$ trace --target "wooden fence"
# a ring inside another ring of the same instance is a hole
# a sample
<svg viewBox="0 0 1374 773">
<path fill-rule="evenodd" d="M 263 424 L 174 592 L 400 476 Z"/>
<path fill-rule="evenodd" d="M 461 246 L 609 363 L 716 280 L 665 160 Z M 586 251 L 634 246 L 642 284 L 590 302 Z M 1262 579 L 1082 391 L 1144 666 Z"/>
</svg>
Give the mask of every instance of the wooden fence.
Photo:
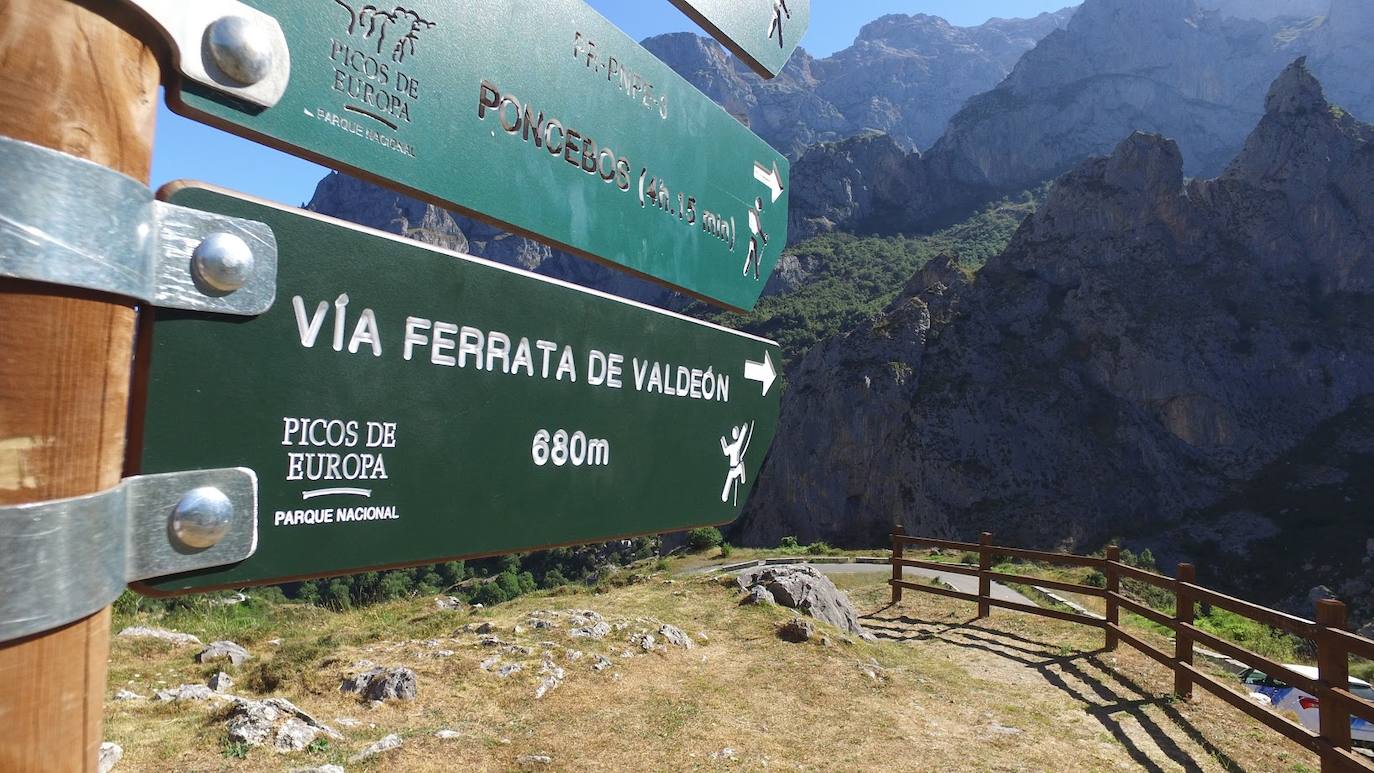
<svg viewBox="0 0 1374 773">
<path fill-rule="evenodd" d="M 1118 547 L 1109 547 L 1103 558 L 1029 550 L 993 545 L 991 533 L 983 533 L 978 544 L 908 536 L 900 526 L 892 535 L 892 603 L 901 602 L 904 588 L 977 603 L 979 619 L 990 615 L 993 606 L 1103 629 L 1106 650 L 1111 651 L 1122 641 L 1173 671 L 1175 695 L 1190 699 L 1196 684 L 1281 735 L 1319 755 L 1323 772 L 1351 770 L 1374 771 L 1374 762 L 1352 751 L 1351 715 L 1374 723 L 1374 704 L 1349 692 L 1349 655 L 1374 660 L 1374 642 L 1346 630 L 1346 606 L 1335 599 L 1318 601 L 1314 622 L 1228 596 L 1196 584 L 1194 566 L 1181 563 L 1172 578 L 1123 564 Z M 1314 732 L 1263 707 L 1194 664 L 1194 644 L 1208 647 L 1318 698 L 1320 732 Z M 1211 605 L 1314 642 L 1317 651 L 1318 679 L 1311 679 L 1266 657 L 1211 634 L 1193 624 L 1196 603 Z M 992 582 L 1013 583 L 1104 598 L 1106 610 L 1105 619 L 994 598 L 991 592 Z M 1095 569 L 1105 576 L 1105 588 L 992 571 L 995 556 Z M 978 578 L 978 592 L 974 594 L 906 581 L 902 574 L 906 566 Z M 1174 653 L 1163 652 L 1119 624 L 1123 608 L 1174 632 Z M 1122 579 L 1138 581 L 1175 594 L 1175 615 L 1167 615 L 1121 593 Z M 904 547 L 916 546 L 971 553 L 978 555 L 978 567 L 904 558 Z"/>
</svg>

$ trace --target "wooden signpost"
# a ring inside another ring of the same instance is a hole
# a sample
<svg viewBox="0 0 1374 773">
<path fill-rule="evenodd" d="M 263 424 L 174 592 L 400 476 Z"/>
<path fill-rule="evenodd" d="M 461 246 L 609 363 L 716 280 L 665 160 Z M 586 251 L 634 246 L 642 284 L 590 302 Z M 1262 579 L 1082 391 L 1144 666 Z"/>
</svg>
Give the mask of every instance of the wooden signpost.
<svg viewBox="0 0 1374 773">
<path fill-rule="evenodd" d="M 0 58 L 23 89 L 0 118 L 0 328 L 6 335 L 0 362 L 0 771 L 96 770 L 112 601 L 129 582 L 155 593 L 244 585 L 717 524 L 738 517 L 776 429 L 780 389 L 776 344 L 593 292 L 205 187 L 185 186 L 158 203 L 147 189 L 159 79 L 177 110 L 479 216 L 735 309 L 752 308 L 787 239 L 787 161 L 579 0 L 540 3 L 417 1 L 385 11 L 343 0 L 109 0 L 8 0 L 1 17 Z M 126 455 L 126 424 L 135 436 L 135 453 Z"/>
</svg>

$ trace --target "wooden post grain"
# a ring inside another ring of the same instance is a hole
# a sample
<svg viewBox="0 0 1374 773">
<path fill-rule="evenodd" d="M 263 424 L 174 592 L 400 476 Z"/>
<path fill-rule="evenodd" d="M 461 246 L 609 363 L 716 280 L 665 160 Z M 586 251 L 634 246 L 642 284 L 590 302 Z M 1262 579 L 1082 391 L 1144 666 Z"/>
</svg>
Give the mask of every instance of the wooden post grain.
<svg viewBox="0 0 1374 773">
<path fill-rule="evenodd" d="M 892 535 L 892 588 L 891 603 L 895 605 L 901 602 L 903 597 L 903 589 L 898 583 L 903 580 L 903 567 L 900 562 L 904 555 L 904 542 L 898 537 L 905 536 L 906 532 L 903 525 L 897 524 Z"/>
<path fill-rule="evenodd" d="M 1340 638 L 1331 634 L 1332 630 L 1344 631 L 1347 623 L 1347 608 L 1342 602 L 1332 599 L 1324 599 L 1317 602 L 1316 621 L 1320 627 L 1317 640 L 1318 680 L 1329 688 L 1349 689 L 1349 656 Z M 1334 746 L 1348 751 L 1352 745 L 1350 713 L 1347 703 L 1329 694 L 1319 697 L 1319 722 L 1321 735 Z M 1339 760 L 1332 760 L 1330 766 L 1324 758 L 1323 769 L 1340 770 Z"/>
<path fill-rule="evenodd" d="M 128 299 L 10 280 L 0 280 L 0 477 L 0 505 L 20 504 L 91 493 L 116 485 L 122 476 L 135 313 Z M 151 50 L 123 28 L 82 5 L 64 0 L 0 0 L 0 67 L 15 88 L 0 115 L 0 134 L 83 157 L 146 182 L 149 177 L 159 69 Z M 110 618 L 108 609 L 54 631 L 0 645 L 0 770 L 17 773 L 29 771 L 93 771 L 102 737 L 102 709 L 106 679 Z"/>
<path fill-rule="evenodd" d="M 992 556 L 988 549 L 992 541 L 992 534 L 988 532 L 981 532 L 979 539 L 980 549 L 979 547 L 978 602 L 978 619 L 990 617 L 991 606 L 988 600 L 991 594 L 991 583 L 988 575 L 992 566 L 991 560 Z"/>
<path fill-rule="evenodd" d="M 1114 563 L 1121 561 L 1121 550 L 1119 546 L 1114 545 L 1106 547 L 1106 564 L 1104 568 L 1106 595 L 1105 619 L 1108 625 L 1105 630 L 1105 651 L 1116 651 L 1118 644 L 1118 637 L 1116 631 L 1113 627 L 1119 625 L 1119 608 L 1114 595 L 1120 592 L 1120 583 L 1119 574 Z"/>
<path fill-rule="evenodd" d="M 1175 662 L 1180 665 L 1193 665 L 1193 642 L 1183 625 L 1194 623 L 1194 600 L 1183 584 L 1193 584 L 1196 579 L 1195 567 L 1191 564 L 1181 562 L 1177 569 L 1176 591 L 1175 636 Z M 1183 699 L 1191 699 L 1193 683 L 1189 672 L 1181 667 L 1176 667 L 1174 673 L 1174 694 Z"/>
</svg>

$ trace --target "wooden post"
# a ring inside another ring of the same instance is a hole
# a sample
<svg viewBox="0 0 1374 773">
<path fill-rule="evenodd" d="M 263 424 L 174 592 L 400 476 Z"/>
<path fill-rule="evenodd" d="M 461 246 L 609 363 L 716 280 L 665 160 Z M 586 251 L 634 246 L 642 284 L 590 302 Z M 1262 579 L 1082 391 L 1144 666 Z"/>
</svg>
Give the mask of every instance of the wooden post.
<svg viewBox="0 0 1374 773">
<path fill-rule="evenodd" d="M 1178 665 L 1175 669 L 1174 680 L 1174 694 L 1184 699 L 1191 699 L 1193 683 L 1190 674 L 1181 665 L 1193 665 L 1193 641 L 1181 625 L 1194 623 L 1194 600 L 1183 584 L 1195 583 L 1196 576 L 1193 564 L 1180 563 L 1177 569 L 1175 589 L 1176 594 L 1175 633 L 1176 643 L 1175 660 Z"/>
<path fill-rule="evenodd" d="M 0 279 L 0 505 L 22 504 L 91 493 L 117 485 L 122 476 L 135 313 L 128 299 L 20 281 Z M 64 0 L 4 0 L 0 5 L 0 62 L 9 81 L 24 86 L 13 91 L 0 117 L 0 134 L 83 157 L 145 182 L 149 179 L 159 68 L 151 51 L 128 31 L 81 4 Z M 0 771 L 94 771 L 102 734 L 102 707 L 105 696 L 110 617 L 108 608 L 84 620 L 22 640 L 0 644 Z"/>
<path fill-rule="evenodd" d="M 903 525 L 896 525 L 892 534 L 892 588 L 891 603 L 895 605 L 901 602 L 903 597 L 903 588 L 897 584 L 903 580 L 903 567 L 900 561 L 904 555 L 904 542 L 898 538 L 907 534 Z"/>
<path fill-rule="evenodd" d="M 1119 546 L 1113 545 L 1107 547 L 1105 571 L 1107 597 L 1106 595 L 1105 619 L 1108 625 L 1105 632 L 1105 651 L 1116 651 L 1118 644 L 1118 636 L 1113 626 L 1119 625 L 1119 608 L 1113 594 L 1119 593 L 1120 587 L 1119 573 L 1115 565 L 1121 559 L 1121 550 Z"/>
<path fill-rule="evenodd" d="M 991 594 L 991 583 L 988 574 L 991 569 L 991 554 L 987 549 L 992 540 L 992 534 L 988 532 L 981 532 L 979 539 L 979 572 L 978 576 L 979 584 L 978 619 L 990 617 L 991 605 L 987 602 Z"/>
<path fill-rule="evenodd" d="M 1331 630 L 1345 630 L 1347 621 L 1347 610 L 1345 604 L 1335 599 L 1324 599 L 1317 602 L 1316 621 L 1320 627 L 1317 639 L 1318 680 L 1329 688 L 1349 689 L 1349 662 L 1348 653 L 1338 637 L 1331 634 Z M 1349 708 L 1346 702 L 1330 695 L 1318 696 L 1319 702 L 1319 720 L 1321 735 L 1331 744 L 1341 749 L 1350 750 L 1352 744 Z M 1323 758 L 1323 769 L 1339 770 L 1339 760 L 1332 760 L 1330 764 Z"/>
</svg>

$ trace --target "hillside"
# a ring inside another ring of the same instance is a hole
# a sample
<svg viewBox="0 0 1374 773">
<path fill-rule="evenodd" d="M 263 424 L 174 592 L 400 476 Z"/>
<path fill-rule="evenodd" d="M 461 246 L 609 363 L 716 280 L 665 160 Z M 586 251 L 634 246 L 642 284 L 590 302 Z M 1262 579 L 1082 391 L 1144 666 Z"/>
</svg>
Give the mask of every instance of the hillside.
<svg viewBox="0 0 1374 773">
<path fill-rule="evenodd" d="M 1158 533 L 1223 501 L 1361 396 L 1374 392 L 1374 337 L 1369 329 L 1374 225 L 1374 129 L 1325 102 L 1320 85 L 1299 60 L 1272 85 L 1264 117 L 1221 177 L 1185 183 L 1178 145 L 1157 135 L 1134 134 L 1110 156 L 1088 161 L 1054 185 L 1047 202 L 1021 226 L 1008 249 L 970 279 L 949 262 L 927 265 L 882 316 L 813 348 L 790 373 L 780 434 L 737 535 L 745 544 L 772 544 L 783 534 L 841 544 L 873 544 L 899 518 L 912 533 L 969 536 L 986 529 L 1012 544 L 1099 546 L 1114 535 Z M 1343 580 L 1318 543 L 1303 542 L 1285 560 L 1314 567 L 1291 593 Z M 1248 538 L 1242 528 L 1218 538 L 1225 544 Z"/>
<path fill-rule="evenodd" d="M 305 750 L 283 754 L 230 742 L 226 731 L 227 699 L 160 701 L 141 698 L 107 701 L 107 735 L 124 748 L 121 773 L 193 770 L 278 771 L 331 763 L 355 770 L 809 769 L 1062 770 L 1066 758 L 1086 769 L 1160 768 L 1281 770 L 1316 764 L 1297 748 L 1271 742 L 1258 726 L 1211 697 L 1182 705 L 1162 694 L 1170 683 L 1168 673 L 1133 653 L 1094 654 L 1102 638 L 1086 629 L 1010 613 L 967 624 L 971 607 L 911 592 L 901 607 L 887 608 L 882 573 L 841 578 L 877 638 L 869 643 L 821 625 L 820 638 L 797 645 L 779 640 L 774 628 L 793 614 L 778 607 L 739 607 L 739 592 L 711 578 L 673 577 L 659 572 L 614 590 L 545 593 L 476 612 L 438 610 L 428 597 L 340 613 L 310 607 L 253 602 L 232 607 L 200 605 L 164 616 L 122 613 L 114 625 L 167 625 L 209 641 L 231 637 L 252 652 L 252 659 L 232 668 L 229 692 L 254 700 L 283 698 L 339 735 L 317 737 Z M 223 666 L 192 662 L 198 647 L 117 637 L 111 654 L 110 689 L 146 696 L 187 682 L 201 684 Z M 416 698 L 371 706 L 337 688 L 358 659 L 415 670 Z M 655 643 L 647 650 L 627 639 L 665 623 L 690 633 L 692 648 Z M 601 641 L 570 637 L 572 614 L 596 610 L 614 631 Z M 402 745 L 364 762 L 349 762 L 360 751 L 394 733 Z M 534 694 L 555 667 L 565 673 L 561 684 L 537 699 Z M 515 663 L 524 667 L 503 678 L 499 670 Z M 612 665 L 595 671 L 602 656 Z"/>
</svg>

